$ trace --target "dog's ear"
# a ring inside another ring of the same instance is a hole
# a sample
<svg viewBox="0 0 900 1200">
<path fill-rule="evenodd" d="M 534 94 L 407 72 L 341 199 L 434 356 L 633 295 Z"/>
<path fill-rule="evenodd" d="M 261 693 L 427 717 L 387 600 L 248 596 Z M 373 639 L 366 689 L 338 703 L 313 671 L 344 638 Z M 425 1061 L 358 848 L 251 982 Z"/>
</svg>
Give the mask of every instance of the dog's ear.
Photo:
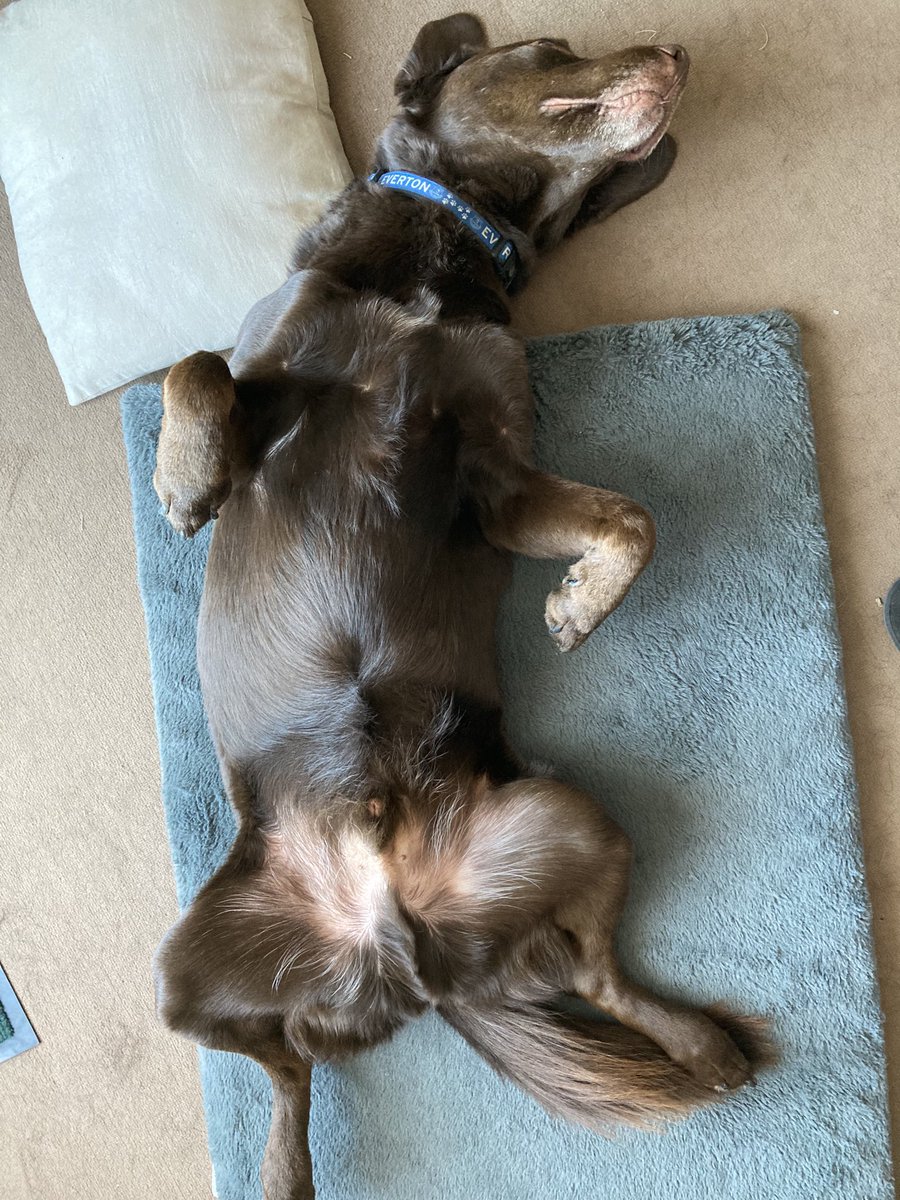
<svg viewBox="0 0 900 1200">
<path fill-rule="evenodd" d="M 446 76 L 463 62 L 487 47 L 487 41 L 483 25 L 476 16 L 465 13 L 458 14 L 430 22 L 422 27 L 408 56 L 400 69 L 395 81 L 395 92 L 401 105 L 409 115 L 420 116 L 431 106 Z"/>
</svg>

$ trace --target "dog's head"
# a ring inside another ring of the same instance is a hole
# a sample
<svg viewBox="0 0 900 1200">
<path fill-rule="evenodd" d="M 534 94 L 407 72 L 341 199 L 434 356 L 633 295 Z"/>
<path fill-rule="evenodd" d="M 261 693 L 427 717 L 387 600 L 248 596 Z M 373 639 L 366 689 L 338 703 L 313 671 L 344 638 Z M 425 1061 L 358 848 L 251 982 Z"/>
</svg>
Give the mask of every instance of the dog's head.
<svg viewBox="0 0 900 1200">
<path fill-rule="evenodd" d="M 458 14 L 423 26 L 394 84 L 402 112 L 395 125 L 414 131 L 476 170 L 481 163 L 497 172 L 528 168 L 537 174 L 540 194 L 532 197 L 526 220 L 532 234 L 542 226 L 541 245 L 556 241 L 588 189 L 622 163 L 639 161 L 649 156 L 663 137 L 686 81 L 690 59 L 681 46 L 640 46 L 590 59 L 577 56 L 563 39 L 543 38 L 489 49 L 482 23 L 470 14 Z"/>
</svg>

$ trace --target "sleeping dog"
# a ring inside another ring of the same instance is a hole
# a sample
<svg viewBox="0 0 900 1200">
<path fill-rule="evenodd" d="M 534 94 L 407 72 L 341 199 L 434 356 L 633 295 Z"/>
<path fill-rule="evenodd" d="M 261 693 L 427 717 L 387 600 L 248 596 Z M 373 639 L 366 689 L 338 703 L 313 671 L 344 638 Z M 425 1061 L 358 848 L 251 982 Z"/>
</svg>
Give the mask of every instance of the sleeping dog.
<svg viewBox="0 0 900 1200">
<path fill-rule="evenodd" d="M 597 1130 L 678 1117 L 744 1083 L 765 1052 L 760 1023 L 670 1003 L 633 984 L 617 965 L 613 938 L 627 890 L 630 845 L 592 797 L 557 779 L 530 774 L 504 744 L 494 648 L 495 615 L 514 553 L 572 562 L 546 603 L 547 635 L 570 652 L 619 604 L 653 553 L 654 527 L 649 514 L 627 497 L 544 474 L 531 463 L 533 408 L 521 338 L 510 330 L 506 293 L 522 288 L 536 257 L 587 222 L 602 219 L 663 181 L 675 155 L 667 127 L 687 77 L 688 55 L 678 46 L 643 46 L 588 61 L 554 38 L 489 49 L 479 20 L 463 14 L 425 25 L 396 78 L 399 111 L 377 143 L 372 174 L 352 182 L 315 227 L 302 234 L 286 284 L 251 310 L 230 363 L 203 351 L 174 366 L 167 379 L 155 485 L 174 528 L 189 536 L 216 515 L 199 626 L 199 666 L 210 729 L 240 828 L 230 856 L 162 943 L 157 959 L 158 1009 L 167 1025 L 204 1045 L 250 1055 L 272 1078 L 275 1108 L 262 1173 L 267 1200 L 297 1200 L 314 1196 L 307 1137 L 311 1064 L 374 1045 L 432 1006 L 476 1051 L 553 1113 Z M 559 1002 L 574 994 L 617 1019 L 615 1023 L 573 1018 Z"/>
</svg>

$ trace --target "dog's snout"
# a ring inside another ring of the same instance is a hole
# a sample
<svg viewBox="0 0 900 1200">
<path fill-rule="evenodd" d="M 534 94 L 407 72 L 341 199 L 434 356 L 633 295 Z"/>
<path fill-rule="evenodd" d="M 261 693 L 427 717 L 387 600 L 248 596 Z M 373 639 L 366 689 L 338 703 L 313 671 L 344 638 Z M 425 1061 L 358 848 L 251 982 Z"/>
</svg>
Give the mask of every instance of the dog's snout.
<svg viewBox="0 0 900 1200">
<path fill-rule="evenodd" d="M 687 52 L 683 46 L 676 44 L 670 44 L 666 45 L 660 45 L 656 47 L 659 51 L 678 62 L 686 61 L 688 56 Z"/>
</svg>

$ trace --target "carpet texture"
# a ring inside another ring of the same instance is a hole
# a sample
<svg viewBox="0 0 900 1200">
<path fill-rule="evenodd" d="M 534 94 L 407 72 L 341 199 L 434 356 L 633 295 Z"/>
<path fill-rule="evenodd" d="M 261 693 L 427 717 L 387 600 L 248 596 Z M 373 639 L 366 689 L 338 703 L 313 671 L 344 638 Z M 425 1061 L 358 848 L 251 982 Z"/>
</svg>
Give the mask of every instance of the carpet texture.
<svg viewBox="0 0 900 1200">
<path fill-rule="evenodd" d="M 576 656 L 559 657 L 542 630 L 543 595 L 559 575 L 557 564 L 519 562 L 499 630 L 509 733 L 519 751 L 593 791 L 634 838 L 637 855 L 632 893 L 619 939 L 625 965 L 646 984 L 699 1004 L 717 998 L 773 1015 L 784 1062 L 754 1088 L 658 1137 L 626 1132 L 610 1142 L 552 1121 L 522 1094 L 499 1080 L 436 1018 L 421 1019 L 387 1046 L 315 1075 L 311 1135 L 320 1200 L 649 1200 L 809 1199 L 878 1200 L 891 1197 L 882 1046 L 828 559 L 796 326 L 781 312 L 748 317 L 684 319 L 539 339 L 530 346 L 541 464 L 564 475 L 620 489 L 649 506 L 658 520 L 659 548 L 655 561 L 623 606 Z M 194 628 L 208 534 L 185 544 L 167 529 L 150 485 L 159 417 L 159 389 L 142 387 L 123 398 L 123 421 L 132 481 L 140 582 L 148 623 L 166 809 L 180 900 L 185 904 L 224 854 L 233 830 L 205 728 L 194 664 Z M 231 1055 L 200 1054 L 211 1147 L 219 1200 L 258 1200 L 257 1168 L 267 1124 L 267 1084 L 259 1069 Z"/>
</svg>

